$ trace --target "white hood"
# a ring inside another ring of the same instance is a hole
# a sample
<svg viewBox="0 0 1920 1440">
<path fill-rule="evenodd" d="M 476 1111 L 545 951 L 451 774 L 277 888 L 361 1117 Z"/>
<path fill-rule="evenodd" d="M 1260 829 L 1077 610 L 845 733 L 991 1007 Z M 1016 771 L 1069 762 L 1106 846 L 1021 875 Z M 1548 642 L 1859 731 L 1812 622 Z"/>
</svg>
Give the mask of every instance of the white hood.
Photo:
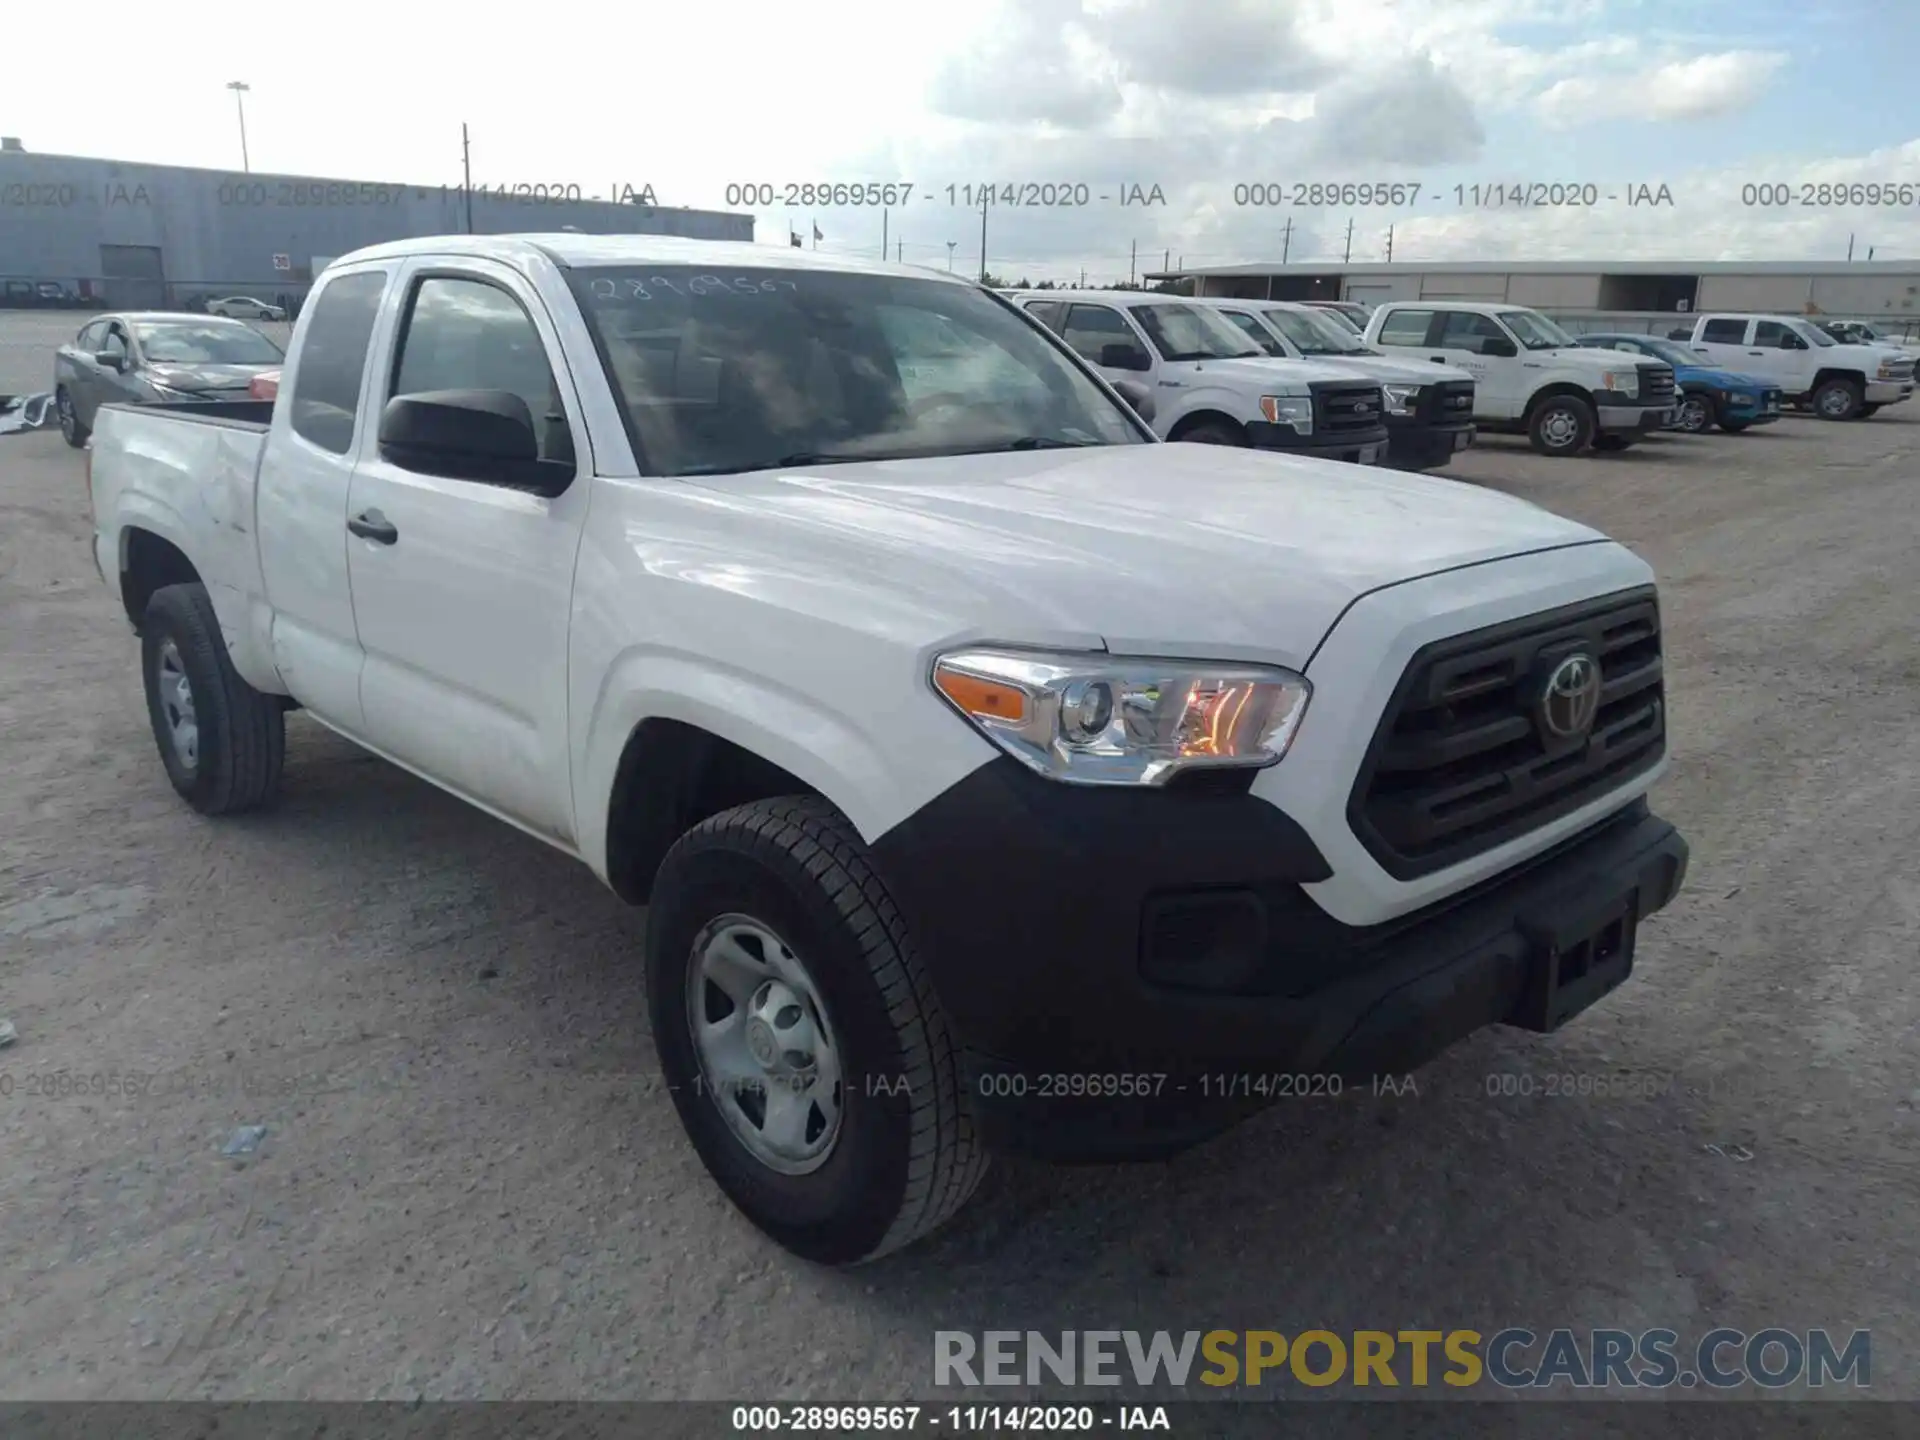
<svg viewBox="0 0 1920 1440">
<path fill-rule="evenodd" d="M 1350 384 L 1355 379 L 1353 370 L 1317 359 L 1311 360 L 1264 356 L 1190 362 L 1190 372 L 1200 384 L 1210 377 L 1223 384 L 1251 391 L 1279 383 L 1301 385 L 1320 383 Z M 1183 371 L 1185 367 L 1177 363 L 1166 367 L 1171 371 Z"/>
<path fill-rule="evenodd" d="M 1344 369 L 1389 383 L 1414 383 L 1425 384 L 1443 381 L 1461 381 L 1472 382 L 1476 379 L 1470 372 L 1452 365 L 1407 361 L 1385 356 L 1346 355 L 1342 356 L 1314 357 L 1316 362 Z"/>
<path fill-rule="evenodd" d="M 654 556 L 648 563 L 781 604 L 911 643 L 928 644 L 961 635 L 1012 642 L 1102 642 L 1113 652 L 1260 659 L 1301 666 L 1348 605 L 1371 590 L 1456 567 L 1606 539 L 1597 532 L 1521 500 L 1481 487 L 1349 464 L 1215 446 L 1168 443 L 849 464 L 665 482 L 696 507 L 690 529 L 710 535 L 712 558 Z M 630 542 L 646 550 L 649 536 L 635 532 Z"/>
</svg>

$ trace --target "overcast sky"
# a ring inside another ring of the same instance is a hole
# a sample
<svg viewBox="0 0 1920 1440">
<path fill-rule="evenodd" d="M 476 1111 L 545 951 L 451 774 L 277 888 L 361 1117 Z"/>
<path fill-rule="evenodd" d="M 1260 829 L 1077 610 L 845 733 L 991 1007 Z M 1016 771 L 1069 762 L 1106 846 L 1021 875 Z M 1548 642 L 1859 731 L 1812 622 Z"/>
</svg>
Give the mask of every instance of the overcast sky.
<svg viewBox="0 0 1920 1440">
<path fill-rule="evenodd" d="M 1341 259 L 1351 218 L 1355 261 L 1382 259 L 1391 224 L 1395 259 L 1844 259 L 1850 233 L 1862 258 L 1920 257 L 1920 207 L 1744 206 L 1743 184 L 1920 181 L 1920 0 L 994 0 L 944 6 L 885 0 L 703 0 L 700 4 L 442 9 L 361 2 L 227 7 L 211 31 L 180 10 L 99 0 L 70 16 L 83 43 L 17 55 L 0 87 L 0 130 L 38 151 L 237 169 L 240 151 L 230 79 L 247 80 L 247 134 L 254 170 L 427 185 L 460 180 L 460 123 L 471 125 L 476 184 L 577 183 L 587 195 L 651 185 L 661 204 L 725 209 L 730 182 L 912 182 L 914 198 L 885 217 L 890 251 L 910 261 L 979 267 L 980 214 L 948 205 L 948 185 L 1013 182 L 1086 183 L 1094 203 L 1074 210 L 996 206 L 987 219 L 988 266 L 1008 278 L 1124 278 L 1137 248 L 1139 269 L 1279 259 L 1289 216 L 1293 260 Z M 1418 181 L 1421 199 L 1407 206 L 1236 206 L 1234 185 Z M 820 228 L 823 249 L 879 253 L 879 211 L 779 205 L 756 213 L 762 242 Z M 1598 208 L 1484 208 L 1454 188 L 1539 182 L 1598 186 Z M 1632 187 L 1665 184 L 1674 204 L 1630 207 Z M 1119 194 L 1159 186 L 1165 205 L 1120 207 Z"/>
</svg>

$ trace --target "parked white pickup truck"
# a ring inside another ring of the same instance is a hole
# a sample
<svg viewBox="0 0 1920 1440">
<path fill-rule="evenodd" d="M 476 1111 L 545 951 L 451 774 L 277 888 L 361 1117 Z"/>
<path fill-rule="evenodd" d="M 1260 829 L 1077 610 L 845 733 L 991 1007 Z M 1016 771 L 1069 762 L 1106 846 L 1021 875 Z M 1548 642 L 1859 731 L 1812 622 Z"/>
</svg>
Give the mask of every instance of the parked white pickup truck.
<svg viewBox="0 0 1920 1440">
<path fill-rule="evenodd" d="M 1639 924 L 1677 893 L 1688 846 L 1644 799 L 1666 765 L 1662 619 L 1648 565 L 1594 530 L 1486 489 L 1326 462 L 1163 444 L 1071 349 L 981 287 L 945 275 L 742 244 L 573 235 L 406 239 L 333 261 L 301 314 L 275 401 L 102 408 L 88 456 L 98 562 L 139 636 L 151 726 L 173 788 L 207 815 L 259 807 L 275 793 L 292 708 L 582 861 L 621 896 L 648 904 L 645 983 L 660 1066 L 695 1148 L 739 1209 L 797 1254 L 843 1264 L 899 1247 L 951 1216 L 975 1187 L 991 1146 L 1077 1159 L 1166 1155 L 1285 1093 L 1334 1093 L 1345 1077 L 1400 1073 L 1487 1024 L 1554 1029 L 1629 975 Z"/>
<path fill-rule="evenodd" d="M 1576 454 L 1591 448 L 1624 450 L 1640 436 L 1664 428 L 1673 418 L 1676 388 L 1673 368 L 1663 363 L 1584 348 L 1550 319 L 1532 310 L 1500 303 L 1423 300 L 1383 303 L 1373 313 L 1364 336 L 1370 346 L 1459 367 L 1473 375 L 1476 386 L 1476 421 L 1486 429 L 1525 432 L 1536 451 L 1555 456 Z"/>
<path fill-rule="evenodd" d="M 1914 390 L 1914 361 L 1893 345 L 1841 343 L 1810 320 L 1795 316 L 1703 313 L 1694 318 L 1691 334 L 1681 342 L 1723 368 L 1758 375 L 1778 385 L 1787 401 L 1809 405 L 1822 419 L 1847 420 L 1869 417 L 1883 406 L 1909 400 Z"/>
<path fill-rule="evenodd" d="M 1011 293 L 1010 298 L 1112 381 L 1136 381 L 1153 396 L 1152 424 L 1161 438 L 1240 446 L 1370 464 L 1378 463 L 1387 453 L 1386 402 L 1379 385 L 1344 368 L 1315 363 L 1276 361 L 1203 302 L 1164 293 L 1054 290 Z"/>
<path fill-rule="evenodd" d="M 1425 470 L 1441 467 L 1475 440 L 1473 375 L 1456 368 L 1393 358 L 1365 343 L 1334 312 L 1293 302 L 1210 299 L 1202 302 L 1216 309 L 1270 356 L 1333 365 L 1382 385 L 1389 438 L 1388 463 L 1402 469 Z"/>
</svg>

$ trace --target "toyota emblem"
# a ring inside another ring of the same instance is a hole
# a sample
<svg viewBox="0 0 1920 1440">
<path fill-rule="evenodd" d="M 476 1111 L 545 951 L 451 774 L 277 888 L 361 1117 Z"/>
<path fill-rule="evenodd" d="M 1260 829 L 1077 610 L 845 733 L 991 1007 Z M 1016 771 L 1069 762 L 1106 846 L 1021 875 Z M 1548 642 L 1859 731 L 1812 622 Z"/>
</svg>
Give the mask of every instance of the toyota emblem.
<svg viewBox="0 0 1920 1440">
<path fill-rule="evenodd" d="M 1578 652 L 1562 658 L 1548 674 L 1538 704 L 1541 724 L 1548 735 L 1559 740 L 1571 740 L 1585 735 L 1593 723 L 1599 704 L 1602 681 L 1599 663 L 1587 653 Z"/>
</svg>

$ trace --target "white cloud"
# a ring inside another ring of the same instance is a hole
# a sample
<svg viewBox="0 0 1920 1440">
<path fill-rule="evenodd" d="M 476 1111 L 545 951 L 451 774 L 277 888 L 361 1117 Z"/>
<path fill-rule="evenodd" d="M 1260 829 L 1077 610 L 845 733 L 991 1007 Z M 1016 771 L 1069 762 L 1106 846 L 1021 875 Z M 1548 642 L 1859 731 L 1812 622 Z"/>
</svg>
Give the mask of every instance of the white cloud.
<svg viewBox="0 0 1920 1440">
<path fill-rule="evenodd" d="M 1735 112 L 1751 104 L 1790 57 L 1782 52 L 1739 50 L 1675 60 L 1644 71 L 1567 77 L 1551 85 L 1536 98 L 1535 109 L 1550 124 L 1567 127 L 1615 117 L 1692 120 Z"/>
</svg>

